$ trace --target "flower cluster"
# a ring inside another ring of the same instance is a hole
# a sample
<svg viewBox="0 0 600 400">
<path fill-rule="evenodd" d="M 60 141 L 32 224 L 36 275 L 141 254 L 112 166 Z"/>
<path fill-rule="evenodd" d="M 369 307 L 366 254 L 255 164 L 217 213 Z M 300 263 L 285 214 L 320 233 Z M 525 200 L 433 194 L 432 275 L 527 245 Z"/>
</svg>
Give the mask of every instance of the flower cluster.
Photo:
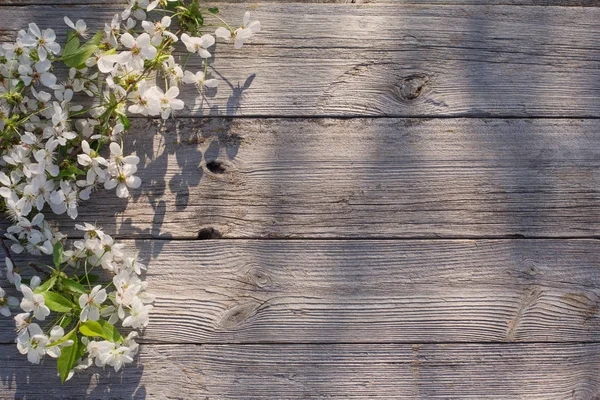
<svg viewBox="0 0 600 400">
<path fill-rule="evenodd" d="M 179 96 L 183 84 L 193 85 L 199 91 L 218 86 L 218 80 L 207 74 L 212 48 L 218 38 L 239 48 L 260 30 L 260 24 L 245 13 L 241 27 L 231 27 L 218 14 L 218 8 L 201 8 L 198 0 L 129 0 L 128 7 L 92 36 L 84 20 L 63 19 L 70 30 L 62 48 L 52 29 L 42 29 L 33 23 L 19 32 L 15 42 L 0 46 L 0 208 L 13 222 L 0 240 L 6 254 L 6 277 L 21 300 L 0 289 L 0 315 L 9 316 L 15 307 L 23 311 L 15 315 L 18 350 L 34 364 L 46 356 L 57 358 L 58 371 L 63 381 L 91 365 L 112 367 L 117 371 L 132 360 L 137 351 L 136 330 L 147 326 L 154 297 L 147 293 L 141 274 L 146 268 L 130 250 L 94 225 L 86 223 L 76 225 L 84 239 L 71 241 L 69 250 L 64 249 L 67 237 L 47 221 L 48 212 L 77 219 L 79 204 L 100 189 L 115 190 L 117 197 L 125 198 L 142 184 L 137 172 L 139 157 L 125 153 L 121 138 L 129 128 L 129 114 L 168 119 L 185 108 Z M 30 264 L 37 274 L 26 279 L 26 272 L 16 267 L 11 254 L 52 255 L 53 265 Z M 202 64 L 201 71 L 192 71 L 185 68 L 190 57 L 198 57 Z M 119 331 L 119 326 L 134 329 L 124 338 Z M 214 18 L 215 24 L 204 24 L 205 16 Z M 177 47 L 186 51 L 186 57 L 178 57 Z M 61 76 L 58 64 L 68 67 Z"/>
</svg>

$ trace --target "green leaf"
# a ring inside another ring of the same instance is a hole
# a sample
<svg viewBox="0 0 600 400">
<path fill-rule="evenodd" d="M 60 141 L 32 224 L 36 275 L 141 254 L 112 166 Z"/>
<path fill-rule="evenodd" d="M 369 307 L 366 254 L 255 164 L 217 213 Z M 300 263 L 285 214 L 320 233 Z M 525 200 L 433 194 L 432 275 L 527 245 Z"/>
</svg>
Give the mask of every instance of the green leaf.
<svg viewBox="0 0 600 400">
<path fill-rule="evenodd" d="M 62 61 L 69 67 L 80 69 L 84 68 L 86 60 L 89 59 L 98 48 L 98 45 L 89 45 L 87 44 L 82 46 L 78 49 L 71 55 L 67 56 L 63 56 Z"/>
<path fill-rule="evenodd" d="M 63 262 L 63 248 L 62 243 L 58 242 L 54 245 L 53 252 L 53 259 L 55 267 L 58 268 Z"/>
<path fill-rule="evenodd" d="M 75 177 L 78 175 L 86 175 L 86 172 L 85 172 L 74 165 L 70 165 L 68 168 L 64 169 L 59 173 L 57 177 L 58 179 L 66 177 Z"/>
<path fill-rule="evenodd" d="M 97 45 L 101 42 L 103 34 L 103 30 L 99 30 L 87 43 L 86 41 L 86 45 Z"/>
<path fill-rule="evenodd" d="M 120 342 L 124 341 L 119 331 L 111 324 L 108 321 L 104 320 L 98 320 L 100 321 L 96 321 L 102 326 L 104 332 L 104 336 L 103 337 L 107 340 L 114 343 Z"/>
<path fill-rule="evenodd" d="M 69 291 L 78 294 L 86 294 L 87 292 L 85 288 L 79 283 L 71 279 L 62 279 L 61 282 L 64 287 Z"/>
<path fill-rule="evenodd" d="M 72 302 L 58 293 L 50 292 L 44 292 L 43 294 L 45 301 L 46 306 L 51 310 L 56 312 L 60 312 L 62 313 L 70 311 L 77 306 Z"/>
<path fill-rule="evenodd" d="M 57 360 L 57 367 L 62 383 L 64 383 L 75 364 L 80 357 L 81 351 L 80 347 L 83 346 L 76 334 L 75 330 L 74 330 L 64 337 L 68 339 L 74 340 L 73 345 L 61 349 L 61 354 Z"/>
<path fill-rule="evenodd" d="M 46 281 L 42 284 L 34 289 L 34 292 L 39 294 L 40 293 L 46 292 L 52 288 L 56 282 L 56 276 L 52 276 Z"/>
<path fill-rule="evenodd" d="M 215 7 L 210 7 L 212 8 L 208 8 L 208 11 L 213 14 L 217 14 L 219 13 L 219 9 Z"/>
<path fill-rule="evenodd" d="M 67 35 L 67 41 L 64 48 L 63 53 L 63 57 L 72 56 L 79 47 L 80 46 L 80 42 L 79 37 L 76 31 L 69 31 Z"/>
<path fill-rule="evenodd" d="M 177 2 L 169 1 L 166 6 L 165 9 L 168 10 L 173 11 L 179 8 L 180 6 L 179 7 L 180 2 L 178 0 Z"/>
<path fill-rule="evenodd" d="M 203 18 L 198 0 L 193 0 L 189 8 L 190 14 L 194 17 L 197 22 L 198 25 L 201 26 L 203 25 Z"/>
<path fill-rule="evenodd" d="M 60 324 L 60 325 L 63 329 L 69 326 L 73 318 L 70 316 L 66 316 L 68 317 L 64 318 Z"/>
<path fill-rule="evenodd" d="M 123 124 L 125 131 L 128 131 L 130 127 L 130 122 L 126 115 L 122 114 L 119 114 L 119 118 L 121 123 Z"/>
<path fill-rule="evenodd" d="M 105 333 L 103 328 L 97 321 L 93 321 L 89 320 L 79 325 L 79 332 L 86 336 L 91 337 L 100 337 L 104 338 Z"/>
<path fill-rule="evenodd" d="M 98 48 L 98 44 L 101 42 L 103 31 L 98 31 L 91 39 L 81 46 L 79 46 L 79 39 L 77 39 L 77 43 L 75 43 L 75 39 L 71 39 L 72 43 L 69 47 L 69 51 L 64 51 L 61 60 L 69 67 L 80 69 L 85 67 L 85 61 L 92 56 L 92 55 Z"/>
<path fill-rule="evenodd" d="M 79 332 L 86 336 L 91 337 L 100 337 L 108 341 L 115 343 L 124 341 L 122 337 L 118 330 L 111 324 L 105 320 L 99 320 L 97 321 L 87 321 L 83 323 L 79 326 Z"/>
</svg>

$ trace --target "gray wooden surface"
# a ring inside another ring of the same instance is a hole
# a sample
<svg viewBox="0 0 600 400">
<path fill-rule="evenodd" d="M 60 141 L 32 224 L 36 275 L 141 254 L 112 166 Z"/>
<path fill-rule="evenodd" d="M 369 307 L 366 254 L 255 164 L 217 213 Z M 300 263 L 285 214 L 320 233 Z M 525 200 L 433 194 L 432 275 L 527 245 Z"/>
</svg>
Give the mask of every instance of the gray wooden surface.
<svg viewBox="0 0 600 400">
<path fill-rule="evenodd" d="M 252 44 L 238 52 L 222 51 L 223 45 L 216 45 L 216 61 L 210 66 L 215 75 L 225 77 L 216 93 L 208 93 L 206 99 L 199 98 L 193 88 L 185 91 L 186 109 L 182 115 L 291 116 L 450 116 L 594 117 L 600 114 L 600 61 L 597 48 L 600 41 L 600 32 L 594 29 L 600 19 L 600 8 L 570 7 L 462 6 L 421 5 L 417 6 L 389 3 L 358 4 L 267 3 L 250 5 L 265 28 Z M 96 6 L 61 7 L 52 6 L 25 7 L 4 7 L 0 16 L 0 41 L 14 37 L 25 21 L 34 20 L 45 26 L 58 26 L 59 38 L 66 35 L 63 15 L 87 17 L 90 26 L 101 27 L 122 7 Z M 243 4 L 221 6 L 224 14 L 240 19 L 247 7 Z M 189 69 L 199 69 L 200 57 L 192 57 Z"/>
<path fill-rule="evenodd" d="M 514 119 L 219 119 L 186 119 L 164 125 L 136 119 L 125 147 L 135 148 L 145 166 L 139 171 L 144 184 L 130 202 L 115 200 L 114 192 L 100 192 L 90 201 L 82 204 L 81 213 L 91 220 L 101 221 L 106 230 L 125 238 L 152 237 L 187 239 L 220 236 L 228 238 L 388 238 L 450 238 L 530 236 L 541 237 L 587 237 L 600 235 L 600 173 L 600 135 L 598 120 Z M 71 233 L 74 222 L 62 217 L 63 226 Z"/>
<path fill-rule="evenodd" d="M 265 29 L 248 47 L 234 54 L 217 46 L 213 72 L 229 79 L 201 105 L 194 102 L 193 92 L 186 92 L 187 108 L 174 123 L 135 119 L 125 143 L 141 157 L 143 185 L 127 203 L 104 191 L 80 207 L 81 220 L 100 223 L 107 231 L 137 247 L 149 265 L 148 288 L 158 296 L 152 321 L 144 333 L 138 363 L 122 372 L 91 370 L 60 387 L 52 360 L 33 367 L 14 349 L 12 321 L 0 319 L 0 399 L 550 399 L 597 399 L 600 395 L 600 257 L 599 253 L 600 73 L 600 2 L 555 0 L 283 1 L 216 3 L 227 17 L 240 18 L 249 7 Z M 0 2 L 0 42 L 9 40 L 31 20 L 54 28 L 64 38 L 63 14 L 100 28 L 119 8 L 117 0 L 4 0 Z M 76 237 L 71 220 L 59 219 L 62 229 Z"/>
</svg>

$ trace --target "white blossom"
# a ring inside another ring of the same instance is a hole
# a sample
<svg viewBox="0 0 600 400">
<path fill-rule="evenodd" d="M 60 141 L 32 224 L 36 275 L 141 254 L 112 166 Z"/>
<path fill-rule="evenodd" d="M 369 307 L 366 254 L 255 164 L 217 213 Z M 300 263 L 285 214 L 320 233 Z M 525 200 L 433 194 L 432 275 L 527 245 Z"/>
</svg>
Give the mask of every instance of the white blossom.
<svg viewBox="0 0 600 400">
<path fill-rule="evenodd" d="M 50 342 L 49 338 L 45 335 L 39 325 L 32 323 L 27 328 L 17 339 L 17 348 L 21 354 L 27 354 L 28 361 L 35 364 L 39 364 L 46 351 L 46 347 Z"/>
<path fill-rule="evenodd" d="M 87 37 L 87 25 L 84 21 L 80 19 L 74 24 L 71 20 L 71 19 L 66 16 L 65 15 L 64 20 L 65 24 L 75 31 L 79 36 L 83 38 Z"/>
<path fill-rule="evenodd" d="M 211 79 L 207 79 L 203 71 L 199 71 L 195 73 L 195 74 L 189 71 L 185 71 L 184 74 L 183 81 L 188 84 L 195 84 L 199 91 L 206 87 L 213 88 L 218 86 L 218 80 L 213 78 Z"/>
<path fill-rule="evenodd" d="M 22 43 L 27 46 L 35 47 L 37 49 L 40 60 L 42 61 L 46 60 L 48 54 L 58 54 L 60 51 L 60 45 L 55 42 L 56 36 L 53 30 L 51 29 L 40 30 L 38 26 L 34 23 L 30 23 L 28 31 L 21 39 Z"/>
<path fill-rule="evenodd" d="M 44 320 L 50 313 L 49 308 L 45 305 L 45 301 L 43 295 L 33 292 L 29 286 L 22 284 L 20 288 L 24 296 L 20 304 L 21 309 L 27 312 L 32 312 L 35 318 L 39 320 Z"/>
<path fill-rule="evenodd" d="M 97 321 L 100 316 L 100 311 L 98 306 L 102 304 L 106 300 L 107 296 L 105 289 L 101 289 L 101 285 L 96 285 L 89 294 L 82 294 L 79 298 L 79 304 L 82 309 L 80 316 L 80 320 L 84 322 L 88 320 Z"/>
<path fill-rule="evenodd" d="M 211 34 L 206 34 L 200 37 L 191 37 L 185 33 L 181 35 L 181 41 L 185 44 L 187 51 L 193 53 L 197 53 L 200 57 L 205 58 L 211 57 L 210 53 L 207 49 L 215 43 L 215 39 Z"/>
<path fill-rule="evenodd" d="M 121 43 L 130 50 L 124 51 L 120 53 L 118 62 L 121 64 L 128 64 L 134 69 L 142 69 L 144 64 L 144 60 L 151 60 L 156 56 L 157 50 L 151 42 L 151 38 L 147 33 L 143 33 L 136 38 L 133 37 L 130 33 L 126 32 L 121 37 Z"/>
</svg>

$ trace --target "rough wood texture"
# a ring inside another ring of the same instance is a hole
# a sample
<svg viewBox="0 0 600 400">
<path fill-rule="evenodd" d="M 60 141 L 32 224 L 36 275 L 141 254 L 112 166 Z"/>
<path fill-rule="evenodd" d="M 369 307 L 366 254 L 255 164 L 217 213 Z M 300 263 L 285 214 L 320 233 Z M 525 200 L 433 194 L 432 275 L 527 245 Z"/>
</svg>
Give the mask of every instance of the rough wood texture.
<svg viewBox="0 0 600 400">
<path fill-rule="evenodd" d="M 13 321 L 0 319 L 0 399 L 325 399 L 597 399 L 600 395 L 600 257 L 597 240 L 580 238 L 600 237 L 600 174 L 600 119 L 522 119 L 532 117 L 597 117 L 600 113 L 599 4 L 598 0 L 320 0 L 245 2 L 217 2 L 227 19 L 240 18 L 248 7 L 266 28 L 246 49 L 232 53 L 217 44 L 212 72 L 226 81 L 200 101 L 193 91 L 184 92 L 187 108 L 180 116 L 337 117 L 445 117 L 468 116 L 480 119 L 357 119 L 183 118 L 162 128 L 156 121 L 136 120 L 125 144 L 141 157 L 143 186 L 128 204 L 103 191 L 80 209 L 81 220 L 98 223 L 121 238 L 153 238 L 132 243 L 149 262 L 148 285 L 158 298 L 151 322 L 144 334 L 138 365 L 117 373 L 94 369 L 60 387 L 52 359 L 34 368 L 14 348 Z M 65 37 L 64 14 L 99 28 L 121 9 L 119 0 L 0 0 L 0 41 L 10 41 L 31 19 Z M 297 238 L 303 240 L 249 240 L 171 241 L 155 239 Z M 74 223 L 62 218 L 61 225 L 70 235 Z M 193 59 L 188 69 L 199 69 L 198 60 Z M 523 235 L 546 240 L 512 239 Z"/>
<path fill-rule="evenodd" d="M 156 307 L 142 340 L 151 343 L 267 343 L 509 342 L 555 342 L 600 340 L 600 290 L 598 242 L 594 240 L 396 241 L 220 241 L 148 241 L 137 244 L 141 255 L 152 256 L 147 277 L 150 289 L 157 296 Z M 15 338 L 12 321 L 3 320 L 0 324 L 0 342 L 9 343 Z"/>
<path fill-rule="evenodd" d="M 237 119 L 182 119 L 166 126 L 166 133 L 155 134 L 162 129 L 149 121 L 135 120 L 126 148 L 136 150 L 143 163 L 139 173 L 144 183 L 128 204 L 111 192 L 102 190 L 80 207 L 80 219 L 101 224 L 106 230 L 127 238 L 158 237 L 190 238 L 243 237 L 354 237 L 495 237 L 513 235 L 556 237 L 587 237 L 600 235 L 599 174 L 595 173 L 600 165 L 600 121 L 596 120 L 360 119 Z M 61 218 L 66 233 L 71 234 L 73 221 Z"/>
<path fill-rule="evenodd" d="M 88 395 L 94 399 L 229 399 L 233 400 L 274 399 L 504 399 L 594 399 L 600 390 L 600 344 L 542 344 L 500 345 L 464 344 L 444 345 L 387 345 L 326 345 L 193 346 L 187 345 L 143 346 L 139 359 L 140 366 L 127 368 L 123 373 L 104 371 L 98 376 L 82 375 L 60 387 L 52 361 L 32 369 L 13 347 L 0 346 L 0 358 L 3 362 L 0 399 L 81 399 Z"/>
<path fill-rule="evenodd" d="M 368 4 L 384 4 L 386 3 L 398 5 L 492 5 L 537 6 L 592 7 L 600 6 L 599 0 L 261 0 L 260 3 L 330 3 L 345 4 L 349 6 Z M 19 5 L 23 6 L 40 5 L 109 5 L 126 4 L 126 0 L 2 0 L 1 5 Z M 229 0 L 225 1 L 213 0 L 207 3 L 215 4 L 232 3 L 240 3 L 245 4 L 249 7 L 253 7 L 257 3 L 244 0 Z"/>
<path fill-rule="evenodd" d="M 185 92 L 186 115 L 305 116 L 515 116 L 587 117 L 599 115 L 600 58 L 598 54 L 600 9 L 575 7 L 455 6 L 416 6 L 379 3 L 350 6 L 346 4 L 320 4 L 316 13 L 314 4 L 290 3 L 252 4 L 255 15 L 265 27 L 248 48 L 237 52 L 221 51 L 223 44 L 217 45 L 216 60 L 212 65 L 215 75 L 228 78 L 202 101 L 192 87 Z M 44 26 L 57 27 L 61 38 L 66 30 L 62 20 L 66 10 L 73 17 L 87 17 L 90 26 L 103 26 L 120 7 L 40 7 L 33 14 L 28 7 L 4 7 L 0 16 L 0 40 L 9 40 L 32 19 Z M 223 14 L 234 19 L 242 17 L 246 5 L 222 5 Z M 199 69 L 199 57 L 193 57 L 189 69 Z"/>
</svg>

